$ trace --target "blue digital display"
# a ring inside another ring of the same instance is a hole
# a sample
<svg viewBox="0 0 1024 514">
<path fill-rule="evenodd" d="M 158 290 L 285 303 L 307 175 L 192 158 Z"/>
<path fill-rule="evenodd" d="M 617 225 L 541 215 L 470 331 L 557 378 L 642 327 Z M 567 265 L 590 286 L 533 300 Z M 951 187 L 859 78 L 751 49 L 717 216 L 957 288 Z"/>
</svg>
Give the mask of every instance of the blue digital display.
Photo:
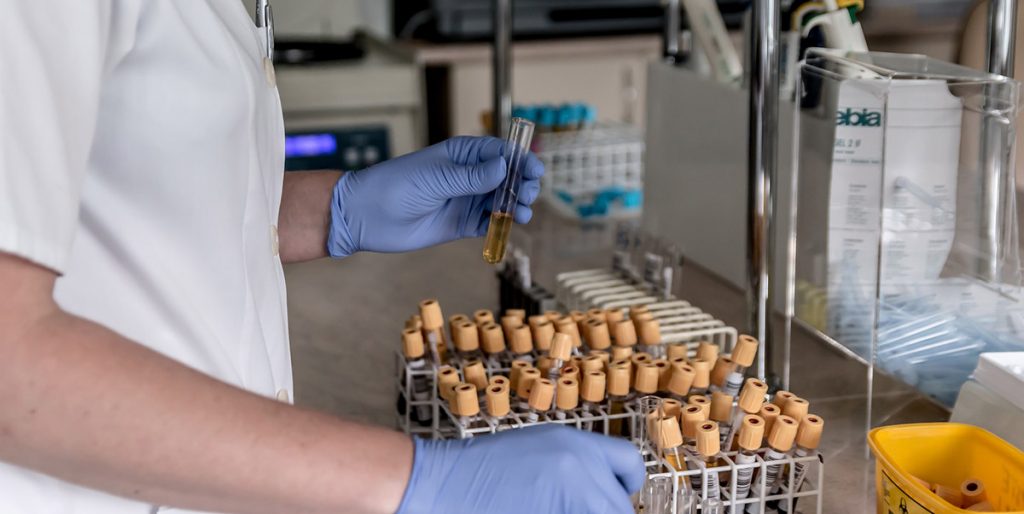
<svg viewBox="0 0 1024 514">
<path fill-rule="evenodd" d="M 337 152 L 337 140 L 333 134 L 323 133 L 317 134 L 308 134 L 288 135 L 285 139 L 285 158 L 306 157 L 314 157 L 332 155 Z"/>
</svg>

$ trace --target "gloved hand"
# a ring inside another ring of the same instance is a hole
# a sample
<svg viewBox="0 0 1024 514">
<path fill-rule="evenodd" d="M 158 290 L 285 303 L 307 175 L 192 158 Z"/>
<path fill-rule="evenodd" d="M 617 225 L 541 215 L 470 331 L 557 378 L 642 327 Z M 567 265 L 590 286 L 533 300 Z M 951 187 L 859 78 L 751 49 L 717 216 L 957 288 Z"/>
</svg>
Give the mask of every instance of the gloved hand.
<svg viewBox="0 0 1024 514">
<path fill-rule="evenodd" d="M 328 252 L 333 257 L 344 257 L 359 251 L 398 252 L 415 250 L 466 237 L 479 237 L 486 234 L 495 191 L 505 179 L 504 141 L 491 137 L 456 137 L 417 152 L 393 159 L 364 170 L 344 174 L 334 187 L 331 206 L 331 224 L 328 237 Z M 531 153 L 524 167 L 514 218 L 516 223 L 527 223 L 532 215 L 530 206 L 539 195 L 543 164 Z"/>
<path fill-rule="evenodd" d="M 645 478 L 645 468 L 637 448 L 628 442 L 556 425 L 544 425 L 463 440 L 435 441 L 416 438 L 412 475 L 397 514 L 523 514 L 633 514 L 630 494 L 639 490 Z"/>
</svg>

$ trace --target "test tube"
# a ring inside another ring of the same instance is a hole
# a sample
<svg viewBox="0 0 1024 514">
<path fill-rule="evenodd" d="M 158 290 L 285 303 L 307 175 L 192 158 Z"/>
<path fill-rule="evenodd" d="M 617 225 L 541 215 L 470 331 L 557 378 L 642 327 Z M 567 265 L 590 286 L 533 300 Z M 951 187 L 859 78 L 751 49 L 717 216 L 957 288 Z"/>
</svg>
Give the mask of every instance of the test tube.
<svg viewBox="0 0 1024 514">
<path fill-rule="evenodd" d="M 496 191 L 492 213 L 482 256 L 487 263 L 495 264 L 503 260 L 516 208 L 520 182 L 527 159 L 534 131 L 534 124 L 522 118 L 513 118 L 505 145 L 504 157 L 507 165 L 507 174 L 501 187 Z"/>
<path fill-rule="evenodd" d="M 432 359 L 436 365 L 446 364 L 447 360 L 447 347 L 443 329 L 444 325 L 444 319 L 439 302 L 435 299 L 427 299 L 420 302 L 419 306 L 422 330 L 430 351 Z"/>
<path fill-rule="evenodd" d="M 425 348 L 421 331 L 415 328 L 408 328 L 402 331 L 402 346 L 407 368 L 414 371 L 421 371 L 426 369 Z M 411 379 L 406 375 L 406 383 L 410 390 L 411 399 L 418 403 L 415 409 L 416 419 L 422 423 L 430 423 L 432 416 L 432 410 L 429 404 L 430 396 L 430 384 L 423 375 L 414 375 Z"/>
<path fill-rule="evenodd" d="M 736 464 L 748 466 L 737 469 L 735 476 L 735 492 L 732 500 L 740 500 L 748 497 L 751 487 L 751 482 L 755 468 L 751 465 L 756 462 L 756 453 L 761 448 L 765 425 L 764 420 L 758 415 L 745 415 L 737 438 L 739 451 L 734 458 Z M 734 513 L 741 510 L 733 508 Z"/>
<path fill-rule="evenodd" d="M 808 414 L 800 421 L 795 440 L 795 448 L 792 455 L 796 458 L 801 458 L 810 456 L 815 452 L 819 445 L 824 425 L 823 419 L 819 416 L 812 414 Z M 807 470 L 807 463 L 802 461 L 794 464 L 794 477 L 791 492 L 798 493 L 806 478 Z M 791 512 L 790 505 L 784 501 L 779 501 L 778 510 L 782 512 Z M 792 511 L 795 511 L 796 499 L 793 499 Z"/>
<path fill-rule="evenodd" d="M 742 385 L 744 372 L 752 365 L 759 345 L 758 340 L 748 335 L 741 335 L 733 349 L 731 355 L 731 360 L 734 366 L 725 381 L 723 391 L 727 394 L 735 396 L 739 391 Z"/>
<path fill-rule="evenodd" d="M 765 383 L 755 378 L 749 378 L 740 393 L 736 406 L 733 412 L 733 424 L 728 428 L 724 440 L 724 448 L 728 449 L 732 447 L 732 443 L 743 420 L 745 415 L 752 415 L 761 413 L 764 402 L 764 398 L 768 388 Z"/>
</svg>

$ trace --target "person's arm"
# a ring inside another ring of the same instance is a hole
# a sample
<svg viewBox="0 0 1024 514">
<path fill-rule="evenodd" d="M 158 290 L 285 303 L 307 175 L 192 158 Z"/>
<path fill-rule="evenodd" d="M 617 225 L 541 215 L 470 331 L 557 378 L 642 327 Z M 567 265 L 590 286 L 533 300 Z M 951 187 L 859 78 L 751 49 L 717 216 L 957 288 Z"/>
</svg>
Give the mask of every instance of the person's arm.
<svg viewBox="0 0 1024 514">
<path fill-rule="evenodd" d="M 342 173 L 337 171 L 316 171 L 312 172 L 289 172 L 285 174 L 278 226 L 279 240 L 279 254 L 283 263 L 306 261 L 328 256 L 327 249 L 328 230 L 331 222 L 331 201 L 333 189 Z"/>
<path fill-rule="evenodd" d="M 0 412 L 0 460 L 46 473 L 65 480 L 142 501 L 183 508 L 234 513 L 392 513 L 399 507 L 412 465 L 412 443 L 406 436 L 387 430 L 359 425 L 254 395 L 218 381 L 160 355 L 97 324 L 62 311 L 52 298 L 55 272 L 0 251 L 0 356 L 0 387 L 5 400 Z"/>
</svg>

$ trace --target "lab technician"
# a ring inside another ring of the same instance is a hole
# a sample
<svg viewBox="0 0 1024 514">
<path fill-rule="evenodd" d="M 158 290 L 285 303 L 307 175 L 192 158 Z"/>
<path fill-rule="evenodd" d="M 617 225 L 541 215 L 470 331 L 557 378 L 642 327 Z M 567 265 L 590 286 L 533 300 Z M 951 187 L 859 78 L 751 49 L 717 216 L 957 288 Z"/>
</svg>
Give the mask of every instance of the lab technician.
<svg viewBox="0 0 1024 514">
<path fill-rule="evenodd" d="M 413 441 L 398 432 L 353 423 L 293 406 L 282 262 L 373 252 L 409 251 L 485 232 L 491 194 L 505 176 L 501 140 L 460 137 L 356 173 L 284 173 L 282 116 L 273 75 L 259 31 L 239 0 L 0 0 L 0 219 L 0 514 L 143 514 L 194 511 L 254 513 L 630 513 L 628 494 L 642 482 L 642 463 L 628 443 L 552 426 L 460 442 Z M 528 222 L 543 170 L 534 156 L 526 173 L 515 221 Z"/>
</svg>

